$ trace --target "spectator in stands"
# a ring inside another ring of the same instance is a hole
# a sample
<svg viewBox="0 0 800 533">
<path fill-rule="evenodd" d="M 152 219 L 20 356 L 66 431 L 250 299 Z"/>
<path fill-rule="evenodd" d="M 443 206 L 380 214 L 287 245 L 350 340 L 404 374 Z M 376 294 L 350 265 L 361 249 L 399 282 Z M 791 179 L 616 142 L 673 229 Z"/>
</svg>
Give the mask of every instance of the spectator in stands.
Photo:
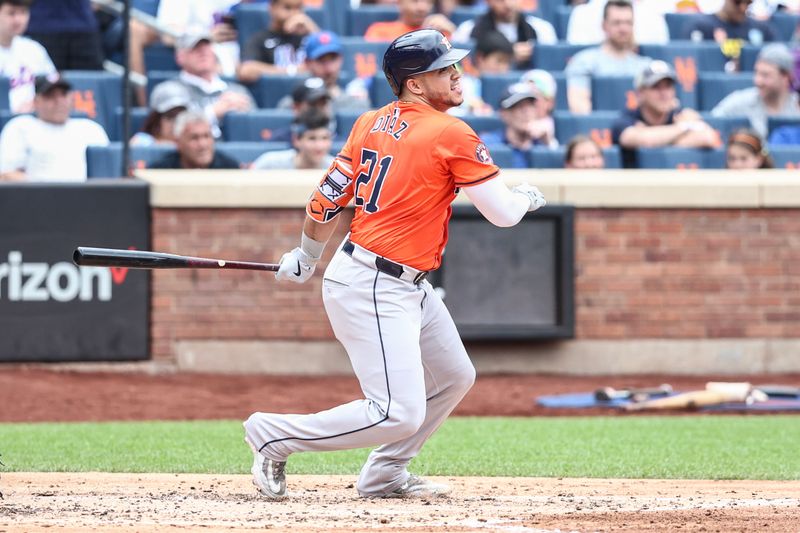
<svg viewBox="0 0 800 533">
<path fill-rule="evenodd" d="M 675 87 L 677 78 L 670 65 L 660 60 L 655 60 L 637 76 L 635 83 L 639 105 L 636 110 L 625 110 L 612 126 L 612 141 L 622 147 L 622 160 L 624 168 L 636 168 L 636 149 L 672 146 L 694 148 L 714 148 L 720 145 L 719 134 L 703 121 L 696 111 L 689 109 L 680 109 Z"/>
<path fill-rule="evenodd" d="M 189 108 L 191 104 L 187 91 L 183 88 L 172 85 L 161 84 L 154 89 L 150 99 L 150 112 L 145 119 L 141 130 L 132 137 L 130 142 L 132 146 L 149 146 L 159 144 L 174 145 L 176 141 L 174 130 L 175 118 L 181 113 Z"/>
<path fill-rule="evenodd" d="M 742 46 L 749 43 L 760 47 L 766 42 L 777 40 L 777 33 L 769 22 L 756 20 L 747 16 L 747 10 L 753 0 L 725 0 L 721 9 L 717 13 L 699 16 L 688 21 L 682 31 L 682 38 L 697 42 L 702 41 L 715 41 L 720 44 L 721 50 L 730 60 L 726 66 L 726 70 L 733 71 L 739 69 L 738 62 Z"/>
<path fill-rule="evenodd" d="M 737 130 L 730 135 L 727 146 L 726 155 L 726 168 L 739 170 L 748 169 L 767 169 L 774 168 L 774 163 L 761 137 L 755 130 L 745 128 Z"/>
<path fill-rule="evenodd" d="M 712 115 L 719 117 L 747 117 L 753 129 L 763 137 L 768 135 L 768 117 L 777 115 L 800 117 L 800 102 L 797 94 L 792 89 L 793 81 L 794 59 L 788 48 L 783 43 L 773 43 L 763 47 L 758 56 L 754 69 L 754 87 L 735 91 L 727 96 L 712 109 Z"/>
<path fill-rule="evenodd" d="M 555 109 L 557 93 L 557 85 L 553 75 L 544 70 L 538 69 L 534 69 L 524 73 L 521 77 L 521 81 L 528 83 L 532 86 L 537 97 L 536 104 L 537 112 L 540 117 L 549 117 L 552 122 L 552 115 Z"/>
<path fill-rule="evenodd" d="M 602 43 L 606 37 L 602 23 L 606 0 L 590 0 L 586 4 L 577 6 L 573 9 L 569 19 L 566 39 L 570 44 L 583 45 L 594 45 Z M 670 38 L 668 29 L 660 6 L 667 0 L 634 0 L 630 2 L 633 6 L 634 14 L 633 40 L 638 44 L 666 44 Z"/>
<path fill-rule="evenodd" d="M 89 0 L 37 0 L 31 5 L 28 35 L 43 45 L 57 70 L 101 70 L 103 66 L 103 57 L 102 42 L 96 19 Z"/>
<path fill-rule="evenodd" d="M 510 71 L 513 58 L 513 47 L 506 37 L 498 31 L 484 33 L 477 42 L 473 58 L 474 66 L 474 74 L 467 71 L 462 73 L 461 82 L 463 102 L 460 106 L 452 108 L 447 112 L 457 116 L 462 116 L 467 114 L 485 116 L 494 114 L 494 108 L 482 98 L 482 82 L 480 76 L 495 74 L 504 74 Z"/>
<path fill-rule="evenodd" d="M 272 0 L 269 4 L 270 24 L 268 28 L 251 36 L 242 50 L 241 61 L 237 73 L 239 80 L 246 83 L 256 82 L 261 76 L 268 74 L 293 74 L 306 72 L 300 47 L 305 36 L 320 31 L 319 27 L 303 10 L 302 0 Z"/>
<path fill-rule="evenodd" d="M 182 69 L 177 79 L 162 82 L 155 89 L 164 86 L 176 91 L 182 89 L 187 92 L 192 108 L 202 110 L 210 120 L 215 138 L 220 136 L 219 124 L 227 112 L 245 112 L 255 107 L 255 102 L 250 93 L 244 86 L 222 80 L 217 73 L 217 60 L 212 48 L 212 36 L 202 33 L 182 35 L 176 43 L 176 60 Z"/>
<path fill-rule="evenodd" d="M 513 44 L 515 64 L 519 68 L 526 68 L 530 63 L 533 52 L 534 43 L 553 44 L 557 43 L 557 36 L 555 30 L 551 24 L 545 20 L 532 16 L 526 16 L 519 11 L 518 0 L 487 0 L 488 11 L 484 14 L 475 19 L 466 21 L 459 25 L 452 37 L 452 41 L 463 42 L 473 39 L 477 41 L 486 33 L 493 31 L 499 31 Z"/>
<path fill-rule="evenodd" d="M 205 114 L 198 111 L 189 110 L 181 113 L 175 118 L 174 133 L 176 140 L 176 151 L 169 153 L 149 166 L 149 168 L 160 169 L 239 169 L 240 165 L 237 161 L 215 149 L 215 141 L 212 132 L 212 125 Z"/>
<path fill-rule="evenodd" d="M 335 131 L 335 122 L 331 96 L 321 78 L 307 78 L 299 83 L 293 88 L 291 96 L 292 100 L 292 109 L 296 118 L 311 109 L 318 111 L 328 117 L 331 130 Z M 291 142 L 292 138 L 292 133 L 291 128 L 276 129 L 270 138 L 271 141 L 280 141 Z"/>
<path fill-rule="evenodd" d="M 5 126 L 0 134 L 0 180 L 13 181 L 27 180 L 32 181 L 85 181 L 87 177 L 86 150 L 89 145 L 105 146 L 109 141 L 106 133 L 100 125 L 88 119 L 69 117 L 71 110 L 71 85 L 57 73 L 37 77 L 35 83 L 34 116 L 22 115 L 11 119 Z"/>
<path fill-rule="evenodd" d="M 328 169 L 334 157 L 329 154 L 332 144 L 332 136 L 329 117 L 319 110 L 311 108 L 299 115 L 292 124 L 291 133 L 293 148 L 288 150 L 274 151 L 268 152 L 260 156 L 253 164 L 252 168 L 260 170 L 273 169 Z"/>
<path fill-rule="evenodd" d="M 604 7 L 602 27 L 606 37 L 602 45 L 580 51 L 571 58 L 565 70 L 567 78 L 569 108 L 573 113 L 584 114 L 592 112 L 591 81 L 593 76 L 635 76 L 649 64 L 652 59 L 636 54 L 637 47 L 633 37 L 634 13 L 632 6 L 628 0 L 609 0 Z"/>
<path fill-rule="evenodd" d="M 435 29 L 447 36 L 451 35 L 455 30 L 455 25 L 442 14 L 438 13 L 432 14 L 434 4 L 433 0 L 397 0 L 398 19 L 394 21 L 380 21 L 372 23 L 366 30 L 364 37 L 367 41 L 380 42 L 389 42 L 403 34 L 415 30 L 425 28 Z"/>
<path fill-rule="evenodd" d="M 512 151 L 512 168 L 525 168 L 529 167 L 528 158 L 528 151 L 536 145 L 552 146 L 554 139 L 553 131 L 548 131 L 547 126 L 542 124 L 537 113 L 536 104 L 536 94 L 529 83 L 518 82 L 511 85 L 504 90 L 499 103 L 499 115 L 505 126 L 501 130 L 482 134 L 481 138 L 486 145 L 501 144 L 508 146 Z"/>
<path fill-rule="evenodd" d="M 323 31 L 312 34 L 305 39 L 302 48 L 305 58 L 305 67 L 311 76 L 322 79 L 335 109 L 345 111 L 367 111 L 370 107 L 369 92 L 364 80 L 359 78 L 353 80 L 343 89 L 339 84 L 343 62 L 342 47 L 339 37 L 335 33 L 327 31 Z M 277 108 L 290 108 L 294 105 L 291 95 L 287 95 L 278 102 Z"/>
<path fill-rule="evenodd" d="M 571 139 L 567 145 L 565 153 L 565 168 L 570 169 L 603 169 L 605 165 L 602 149 L 594 140 L 585 135 L 577 135 Z"/>
<path fill-rule="evenodd" d="M 34 81 L 36 76 L 50 74 L 55 72 L 55 68 L 46 51 L 38 42 L 23 36 L 28 24 L 30 6 L 33 0 L 0 0 L 0 75 L 9 78 L 10 89 L 9 94 L 10 109 L 14 114 L 32 112 L 35 93 Z"/>
</svg>

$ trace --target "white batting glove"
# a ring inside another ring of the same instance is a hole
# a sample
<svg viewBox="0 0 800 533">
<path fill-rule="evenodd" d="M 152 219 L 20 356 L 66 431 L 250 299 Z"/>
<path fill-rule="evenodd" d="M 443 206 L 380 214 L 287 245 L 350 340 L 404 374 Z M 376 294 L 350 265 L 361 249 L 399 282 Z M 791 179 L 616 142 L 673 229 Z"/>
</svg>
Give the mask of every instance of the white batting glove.
<svg viewBox="0 0 800 533">
<path fill-rule="evenodd" d="M 275 275 L 276 279 L 280 281 L 288 280 L 297 283 L 303 283 L 309 279 L 313 274 L 316 266 L 316 260 L 314 260 L 298 247 L 284 254 L 281 258 L 279 264 L 279 268 Z"/>
<path fill-rule="evenodd" d="M 546 201 L 543 195 L 538 188 L 527 183 L 522 183 L 512 188 L 512 192 L 519 193 L 527 196 L 530 201 L 530 205 L 528 212 L 534 211 L 546 205 Z"/>
</svg>

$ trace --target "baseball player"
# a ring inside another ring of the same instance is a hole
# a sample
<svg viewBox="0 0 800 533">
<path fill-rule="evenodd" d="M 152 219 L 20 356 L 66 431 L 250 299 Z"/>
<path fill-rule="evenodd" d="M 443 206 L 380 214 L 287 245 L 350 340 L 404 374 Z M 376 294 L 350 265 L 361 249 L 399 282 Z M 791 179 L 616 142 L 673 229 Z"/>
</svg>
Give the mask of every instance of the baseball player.
<svg viewBox="0 0 800 533">
<path fill-rule="evenodd" d="M 358 494 L 367 497 L 408 497 L 446 494 L 450 488 L 408 473 L 407 465 L 473 385 L 476 374 L 445 305 L 426 279 L 427 272 L 440 267 L 452 202 L 461 187 L 487 220 L 498 226 L 514 226 L 525 214 L 546 204 L 538 188 L 525 184 L 507 189 L 485 146 L 468 125 L 444 111 L 463 102 L 458 63 L 469 51 L 456 49 L 437 30 L 425 29 L 404 34 L 391 43 L 384 55 L 383 71 L 399 100 L 359 116 L 348 139 L 309 200 L 300 246 L 282 256 L 276 278 L 301 283 L 310 278 L 336 225 L 338 214 L 354 199 L 355 213 L 349 232 L 323 274 L 323 301 L 334 332 L 345 348 L 365 397 L 317 414 L 297 415 L 255 413 L 244 423 L 245 439 L 254 451 L 253 482 L 265 497 L 276 499 L 286 495 L 285 464 L 292 453 L 378 446 L 369 456 L 357 481 Z"/>
</svg>

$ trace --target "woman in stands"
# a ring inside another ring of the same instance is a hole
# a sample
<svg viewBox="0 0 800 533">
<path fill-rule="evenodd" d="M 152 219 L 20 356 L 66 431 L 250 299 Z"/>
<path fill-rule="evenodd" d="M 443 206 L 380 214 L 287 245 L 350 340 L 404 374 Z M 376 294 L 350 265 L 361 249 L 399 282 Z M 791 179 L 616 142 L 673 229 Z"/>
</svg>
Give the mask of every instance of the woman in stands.
<svg viewBox="0 0 800 533">
<path fill-rule="evenodd" d="M 726 155 L 726 168 L 739 170 L 748 169 L 763 169 L 774 168 L 774 164 L 770 155 L 761 137 L 753 129 L 743 128 L 732 133 L 728 141 Z"/>
<path fill-rule="evenodd" d="M 566 148 L 565 157 L 565 168 L 570 169 L 603 169 L 605 165 L 601 147 L 595 141 L 589 137 L 584 135 L 577 135 L 571 139 Z"/>
<path fill-rule="evenodd" d="M 157 86 L 153 91 L 150 97 L 150 112 L 143 122 L 142 129 L 131 138 L 131 146 L 149 146 L 159 144 L 174 145 L 176 141 L 173 129 L 175 118 L 182 112 L 187 110 L 190 104 L 189 95 L 184 89 L 168 86 Z"/>
</svg>

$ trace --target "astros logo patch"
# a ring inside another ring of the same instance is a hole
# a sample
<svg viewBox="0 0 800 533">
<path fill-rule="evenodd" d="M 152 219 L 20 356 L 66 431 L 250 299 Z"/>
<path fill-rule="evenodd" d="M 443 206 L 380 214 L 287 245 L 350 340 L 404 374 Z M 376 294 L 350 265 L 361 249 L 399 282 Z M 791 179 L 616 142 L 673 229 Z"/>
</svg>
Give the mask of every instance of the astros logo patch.
<svg viewBox="0 0 800 533">
<path fill-rule="evenodd" d="M 479 143 L 476 148 L 475 156 L 477 160 L 483 163 L 487 163 L 489 164 L 494 163 L 487 148 L 484 143 Z"/>
</svg>

